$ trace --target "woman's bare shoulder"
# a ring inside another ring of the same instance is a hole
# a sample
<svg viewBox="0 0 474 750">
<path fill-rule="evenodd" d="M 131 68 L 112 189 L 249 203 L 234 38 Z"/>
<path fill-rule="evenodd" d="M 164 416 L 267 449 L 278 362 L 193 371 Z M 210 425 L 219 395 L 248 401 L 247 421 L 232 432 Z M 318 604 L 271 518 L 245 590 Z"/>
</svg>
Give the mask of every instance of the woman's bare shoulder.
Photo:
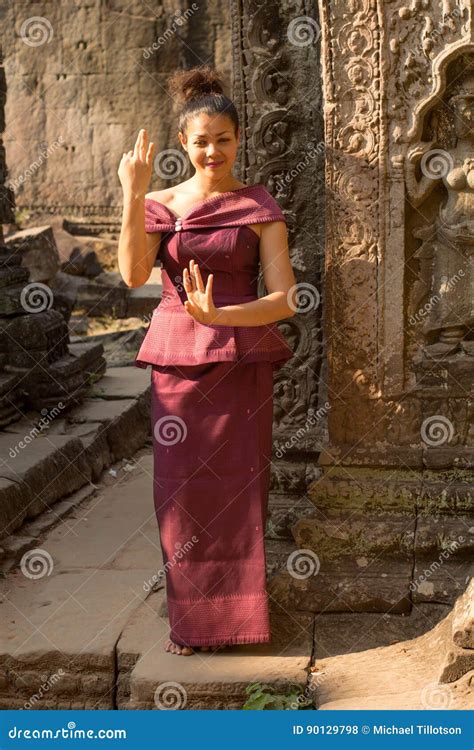
<svg viewBox="0 0 474 750">
<path fill-rule="evenodd" d="M 173 200 L 173 194 L 171 188 L 155 191 L 145 194 L 145 198 L 155 200 L 167 206 L 168 201 Z"/>
<path fill-rule="evenodd" d="M 179 205 L 187 198 L 189 198 L 189 193 L 186 189 L 186 183 L 180 183 L 180 184 L 160 190 L 151 192 L 146 194 L 144 198 L 149 198 L 158 201 L 172 210 L 179 210 Z"/>
</svg>

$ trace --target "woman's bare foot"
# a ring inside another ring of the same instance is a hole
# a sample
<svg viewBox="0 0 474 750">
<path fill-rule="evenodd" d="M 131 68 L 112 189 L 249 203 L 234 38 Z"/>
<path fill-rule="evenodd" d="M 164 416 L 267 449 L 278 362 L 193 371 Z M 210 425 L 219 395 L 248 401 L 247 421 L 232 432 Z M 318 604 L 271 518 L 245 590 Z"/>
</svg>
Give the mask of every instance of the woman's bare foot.
<svg viewBox="0 0 474 750">
<path fill-rule="evenodd" d="M 180 655 L 190 655 L 194 653 L 194 649 L 191 647 L 182 646 L 176 643 L 169 638 L 168 638 L 165 644 L 164 649 L 169 652 Z M 226 643 L 213 646 L 199 646 L 200 650 L 204 652 L 210 651 L 215 652 L 226 647 Z"/>
<path fill-rule="evenodd" d="M 194 653 L 193 649 L 190 647 L 182 646 L 176 643 L 169 638 L 166 642 L 164 647 L 166 651 L 176 654 L 183 655 L 190 655 Z"/>
</svg>

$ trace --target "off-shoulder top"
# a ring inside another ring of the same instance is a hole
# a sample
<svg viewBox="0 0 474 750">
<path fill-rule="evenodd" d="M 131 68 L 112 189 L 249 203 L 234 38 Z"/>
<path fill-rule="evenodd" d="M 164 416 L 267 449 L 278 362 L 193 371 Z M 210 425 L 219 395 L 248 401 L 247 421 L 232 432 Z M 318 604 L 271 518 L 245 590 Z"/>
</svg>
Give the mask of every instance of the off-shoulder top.
<svg viewBox="0 0 474 750">
<path fill-rule="evenodd" d="M 210 273 L 214 274 L 213 299 L 216 307 L 247 302 L 258 298 L 259 250 L 259 236 L 246 225 L 276 221 L 287 221 L 278 203 L 263 185 L 258 184 L 223 193 L 200 201 L 179 218 L 164 204 L 150 198 L 145 198 L 145 232 L 163 232 L 155 264 L 162 263 L 162 296 L 160 304 L 153 310 L 152 319 L 137 355 L 134 364 L 142 368 L 150 364 L 165 365 L 190 365 L 212 361 L 270 361 L 275 371 L 295 355 L 275 323 L 258 326 L 230 326 L 199 323 L 187 312 L 183 304 L 187 297 L 183 283 L 183 271 L 192 258 L 199 264 L 204 286 Z"/>
</svg>

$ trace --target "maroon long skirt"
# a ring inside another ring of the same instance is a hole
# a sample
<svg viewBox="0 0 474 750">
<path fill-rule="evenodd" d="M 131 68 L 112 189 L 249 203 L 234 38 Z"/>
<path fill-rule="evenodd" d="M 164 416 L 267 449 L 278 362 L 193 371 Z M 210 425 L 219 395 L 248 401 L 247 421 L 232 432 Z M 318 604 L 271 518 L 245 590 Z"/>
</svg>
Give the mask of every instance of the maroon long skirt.
<svg viewBox="0 0 474 750">
<path fill-rule="evenodd" d="M 264 538 L 267 511 L 272 443 L 273 371 L 271 362 L 232 362 L 223 361 L 185 366 L 152 365 L 152 405 L 151 412 L 154 454 L 154 502 L 163 556 L 171 639 L 181 645 L 189 646 L 267 642 L 270 636 Z"/>
</svg>

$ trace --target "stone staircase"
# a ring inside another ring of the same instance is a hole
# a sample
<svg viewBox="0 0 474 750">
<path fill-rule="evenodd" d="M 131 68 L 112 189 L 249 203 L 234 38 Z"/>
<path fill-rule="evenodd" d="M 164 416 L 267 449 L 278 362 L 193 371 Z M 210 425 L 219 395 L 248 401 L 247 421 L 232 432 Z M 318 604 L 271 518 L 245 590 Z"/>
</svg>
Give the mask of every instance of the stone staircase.
<svg viewBox="0 0 474 750">
<path fill-rule="evenodd" d="M 152 498 L 153 460 L 149 438 L 149 372 L 136 368 L 113 368 L 101 379 L 98 396 L 51 425 L 45 436 L 36 438 L 36 463 L 32 445 L 18 457 L 17 476 L 4 478 L 0 490 L 11 493 L 18 484 L 19 496 L 38 493 L 49 507 L 31 519 L 25 511 L 25 523 L 2 542 L 3 552 L 0 590 L 0 708 L 156 710 L 165 707 L 188 709 L 214 708 L 239 710 L 246 700 L 245 687 L 257 682 L 284 693 L 296 683 L 312 701 L 315 708 L 462 708 L 468 706 L 474 669 L 472 582 L 457 601 L 454 609 L 443 603 L 415 602 L 408 613 L 307 611 L 271 594 L 272 642 L 265 644 L 232 647 L 220 651 L 179 656 L 163 651 L 169 630 L 164 589 L 150 584 L 163 562 Z M 23 432 L 18 422 L 1 437 L 17 443 Z M 84 452 L 83 471 L 79 472 L 77 458 Z M 76 466 L 75 478 L 67 473 L 70 463 Z"/>
</svg>

